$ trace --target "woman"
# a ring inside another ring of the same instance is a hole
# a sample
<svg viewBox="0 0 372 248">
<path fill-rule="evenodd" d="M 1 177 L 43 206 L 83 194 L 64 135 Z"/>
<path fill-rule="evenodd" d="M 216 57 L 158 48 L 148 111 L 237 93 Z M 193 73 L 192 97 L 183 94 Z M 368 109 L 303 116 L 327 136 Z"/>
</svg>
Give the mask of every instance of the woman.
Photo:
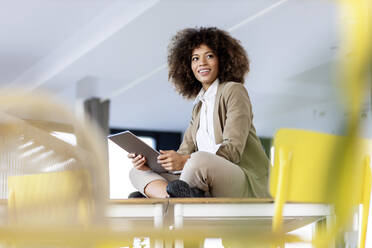
<svg viewBox="0 0 372 248">
<path fill-rule="evenodd" d="M 160 174 L 151 171 L 146 164 L 146 159 L 141 155 L 129 154 L 134 166 L 130 173 L 131 182 L 142 194 L 151 197 L 198 197 L 202 196 L 223 197 L 268 197 L 267 183 L 269 161 L 256 134 L 252 121 L 253 115 L 250 101 L 244 84 L 244 76 L 249 72 L 249 62 L 245 51 L 238 41 L 230 36 L 227 32 L 214 28 L 203 28 L 185 29 L 177 33 L 173 38 L 168 51 L 169 78 L 174 84 L 181 95 L 189 99 L 195 98 L 194 106 L 190 123 L 184 135 L 183 141 L 178 151 L 162 151 L 157 161 L 169 172 Z"/>
</svg>

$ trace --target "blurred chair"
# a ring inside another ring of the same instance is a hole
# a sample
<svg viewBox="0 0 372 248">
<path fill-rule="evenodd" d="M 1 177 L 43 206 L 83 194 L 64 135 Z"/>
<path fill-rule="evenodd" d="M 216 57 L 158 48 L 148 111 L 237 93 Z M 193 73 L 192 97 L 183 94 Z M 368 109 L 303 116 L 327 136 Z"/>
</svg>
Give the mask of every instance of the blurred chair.
<svg viewBox="0 0 372 248">
<path fill-rule="evenodd" d="M 8 196 L 8 220 L 10 224 L 25 225 L 44 225 L 52 223 L 57 226 L 64 225 L 88 225 L 92 214 L 93 203 L 92 180 L 90 176 L 92 169 L 83 164 L 82 158 L 86 156 L 87 151 L 75 145 L 76 141 L 69 143 L 55 136 L 56 132 L 61 130 L 62 125 L 51 121 L 24 120 L 13 115 L 9 123 L 1 125 L 0 128 L 6 135 L 2 142 L 3 149 L 1 153 L 2 157 L 8 157 L 8 161 L 2 161 L 3 190 L 7 189 L 7 192 L 2 192 L 3 197 Z M 64 134 L 74 138 L 72 126 L 64 125 Z M 89 163 L 89 159 L 84 160 Z"/>
<path fill-rule="evenodd" d="M 42 225 L 48 225 L 52 224 L 56 226 L 79 225 L 88 226 L 92 217 L 92 200 L 93 198 L 90 185 L 89 175 L 86 171 L 78 170 L 70 170 L 66 171 L 50 172 L 45 173 L 16 176 L 8 176 L 8 188 L 9 192 L 8 203 L 9 222 L 19 225 L 35 225 L 35 223 Z"/>
<path fill-rule="evenodd" d="M 25 93 L 20 90 L 9 92 L 0 92 L 0 199 L 7 202 L 8 208 L 1 234 L 12 233 L 12 228 L 28 228 L 25 233 L 29 230 L 46 230 L 50 231 L 67 230 L 85 230 L 89 227 L 104 226 L 106 207 L 108 196 L 108 167 L 105 137 L 100 130 L 78 117 L 62 103 L 44 93 Z M 27 235 L 9 239 L 10 244 L 15 245 L 26 240 Z M 88 238 L 81 241 L 90 242 Z M 64 242 L 65 238 L 59 241 Z M 64 236 L 63 231 L 60 236 Z"/>
<path fill-rule="evenodd" d="M 274 232 L 280 232 L 281 230 L 283 208 L 286 202 L 319 203 L 332 203 L 332 198 L 329 194 L 329 180 L 332 180 L 332 162 L 337 154 L 337 145 L 342 144 L 344 137 L 304 130 L 286 129 L 280 129 L 276 134 L 274 138 L 274 163 L 272 168 L 270 178 L 270 192 L 275 199 L 275 214 L 272 227 Z M 358 144 L 360 148 L 353 164 L 355 169 L 350 177 L 350 181 L 341 182 L 347 184 L 357 183 L 355 188 L 357 192 L 355 205 L 363 204 L 362 220 L 359 229 L 359 243 L 358 247 L 364 247 L 366 236 L 371 187 L 371 173 L 370 160 L 372 152 L 372 141 L 364 139 L 360 139 Z"/>
</svg>

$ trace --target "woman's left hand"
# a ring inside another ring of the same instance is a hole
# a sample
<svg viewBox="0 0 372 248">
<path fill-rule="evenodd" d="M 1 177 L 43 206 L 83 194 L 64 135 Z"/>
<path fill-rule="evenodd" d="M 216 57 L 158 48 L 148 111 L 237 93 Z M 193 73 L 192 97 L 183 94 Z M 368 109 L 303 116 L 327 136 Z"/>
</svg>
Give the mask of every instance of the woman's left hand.
<svg viewBox="0 0 372 248">
<path fill-rule="evenodd" d="M 189 157 L 191 156 L 189 155 L 185 155 L 175 152 L 177 151 L 172 150 L 168 150 L 164 151 L 165 150 L 160 150 L 161 155 L 158 156 L 158 163 L 162 165 L 166 170 L 171 171 L 179 171 L 183 169 L 184 165 Z"/>
</svg>

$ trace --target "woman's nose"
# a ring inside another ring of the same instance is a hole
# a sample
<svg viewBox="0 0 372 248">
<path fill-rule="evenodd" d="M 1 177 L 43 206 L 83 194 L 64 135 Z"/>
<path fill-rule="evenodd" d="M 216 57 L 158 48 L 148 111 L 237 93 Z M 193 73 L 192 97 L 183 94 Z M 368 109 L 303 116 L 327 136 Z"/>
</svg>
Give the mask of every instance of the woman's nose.
<svg viewBox="0 0 372 248">
<path fill-rule="evenodd" d="M 207 61 L 205 57 L 201 57 L 199 61 L 201 65 L 202 65 L 206 64 L 206 60 Z"/>
</svg>

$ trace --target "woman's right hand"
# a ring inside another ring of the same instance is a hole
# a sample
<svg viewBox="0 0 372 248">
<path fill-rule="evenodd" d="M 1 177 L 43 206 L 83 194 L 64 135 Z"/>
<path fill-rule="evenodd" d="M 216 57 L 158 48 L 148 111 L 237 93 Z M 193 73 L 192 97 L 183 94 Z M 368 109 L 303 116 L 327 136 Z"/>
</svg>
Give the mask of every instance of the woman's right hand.
<svg viewBox="0 0 372 248">
<path fill-rule="evenodd" d="M 139 154 L 137 155 L 134 153 L 129 153 L 128 156 L 128 158 L 132 159 L 132 163 L 133 165 L 136 169 L 145 171 L 150 170 L 150 169 L 146 163 L 146 159 L 143 155 Z"/>
</svg>

